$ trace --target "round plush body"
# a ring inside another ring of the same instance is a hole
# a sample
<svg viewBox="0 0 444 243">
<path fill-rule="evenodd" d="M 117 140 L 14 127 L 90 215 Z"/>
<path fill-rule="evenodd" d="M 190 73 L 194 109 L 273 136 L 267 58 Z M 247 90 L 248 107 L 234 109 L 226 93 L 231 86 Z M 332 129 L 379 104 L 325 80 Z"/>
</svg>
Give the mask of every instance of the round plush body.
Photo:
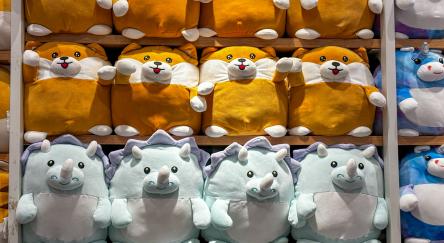
<svg viewBox="0 0 444 243">
<path fill-rule="evenodd" d="M 11 1 L 9 0 L 0 0 L 0 50 L 8 50 L 10 49 L 11 41 L 11 35 L 10 37 L 11 29 L 11 22 L 10 24 L 11 18 Z"/>
<path fill-rule="evenodd" d="M 401 194 L 400 201 L 402 234 L 404 238 L 414 238 L 434 242 L 441 242 L 444 238 L 444 213 L 441 207 L 444 193 L 444 168 L 443 170 L 444 161 L 442 148 L 431 148 L 428 146 L 418 146 L 413 153 L 406 155 L 402 160 L 400 164 L 400 190 Z"/>
<path fill-rule="evenodd" d="M 199 234 L 199 229 L 208 227 L 210 223 L 210 212 L 202 198 L 202 191 L 204 182 L 202 168 L 208 159 L 209 155 L 198 148 L 193 138 L 186 138 L 178 141 L 169 136 L 164 130 L 159 130 L 146 141 L 129 140 L 124 149 L 110 153 L 111 162 L 115 168 L 115 172 L 111 181 L 110 190 L 110 198 L 112 202 L 112 226 L 110 230 L 110 237 L 113 242 L 140 243 L 177 242 L 196 242 Z"/>
<path fill-rule="evenodd" d="M 382 161 L 377 154 L 376 147 L 372 145 L 359 147 L 349 144 L 336 145 L 329 147 L 321 143 L 315 143 L 307 148 L 294 151 L 294 159 L 300 161 L 301 167 L 296 188 L 296 201 L 290 210 L 293 238 L 299 241 L 307 240 L 311 242 L 364 242 L 377 239 L 380 233 L 388 224 L 388 217 L 387 206 L 383 196 L 383 180 Z"/>
<path fill-rule="evenodd" d="M 294 196 L 293 177 L 299 166 L 289 158 L 289 145 L 277 145 L 273 146 L 263 137 L 258 137 L 248 142 L 243 146 L 233 143 L 223 151 L 211 155 L 211 163 L 206 169 L 208 176 L 205 185 L 204 197 L 211 211 L 211 226 L 202 233 L 203 237 L 210 242 L 230 242 L 243 243 L 254 242 L 258 243 L 275 242 L 286 242 L 290 227 L 288 220 L 288 214 L 290 203 Z"/>
<path fill-rule="evenodd" d="M 143 47 L 136 44 L 130 44 L 123 52 L 116 63 L 117 75 L 112 90 L 112 116 L 116 134 L 123 136 L 150 135 L 160 128 L 178 136 L 189 136 L 200 131 L 201 114 L 191 109 L 190 100 L 196 93 L 199 77 L 199 73 L 196 48 L 190 43 L 176 49 L 161 46 Z"/>
<path fill-rule="evenodd" d="M 9 145 L 9 132 L 7 126 L 7 114 L 9 110 L 10 100 L 10 79 L 9 72 L 6 68 L 0 67 L 0 152 L 7 152 Z"/>
<path fill-rule="evenodd" d="M 104 35 L 112 33 L 112 17 L 111 13 L 112 1 L 110 0 L 25 0 L 25 11 L 27 23 L 28 23 L 27 32 L 32 35 L 41 36 L 47 35 L 53 33 L 69 33 L 76 34 L 87 33 L 99 35 Z"/>
<path fill-rule="evenodd" d="M 413 0 L 409 1 L 401 0 L 396 0 L 396 4 L 397 6 L 395 11 L 396 21 L 396 29 L 397 37 L 402 38 L 425 39 L 437 39 L 444 38 L 444 0 Z"/>
<path fill-rule="evenodd" d="M 109 168 L 109 163 L 101 148 L 95 141 L 86 146 L 74 137 L 70 135 L 65 135 L 55 139 L 51 144 L 48 140 L 30 145 L 25 151 L 22 157 L 23 181 L 22 195 L 17 205 L 16 214 L 17 221 L 23 225 L 23 239 L 24 243 L 45 242 L 51 243 L 68 242 L 74 243 L 83 242 L 104 242 L 107 237 L 107 228 L 110 223 L 111 213 L 111 204 L 108 197 L 107 179 L 104 171 Z"/>
</svg>

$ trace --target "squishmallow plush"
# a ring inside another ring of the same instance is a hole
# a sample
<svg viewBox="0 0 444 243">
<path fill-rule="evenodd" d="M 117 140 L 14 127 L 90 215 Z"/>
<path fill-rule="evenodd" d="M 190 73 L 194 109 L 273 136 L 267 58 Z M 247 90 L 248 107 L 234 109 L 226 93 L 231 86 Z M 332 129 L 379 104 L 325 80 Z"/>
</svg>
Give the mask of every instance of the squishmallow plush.
<svg viewBox="0 0 444 243">
<path fill-rule="evenodd" d="M 7 152 L 9 147 L 9 135 L 8 114 L 10 103 L 10 81 L 9 70 L 0 66 L 0 152 Z"/>
<path fill-rule="evenodd" d="M 444 0 L 396 0 L 395 19 L 396 17 L 396 37 L 402 39 L 415 38 L 419 39 L 444 38 Z"/>
<path fill-rule="evenodd" d="M 110 164 L 100 146 L 94 141 L 87 145 L 83 144 L 71 135 L 63 135 L 51 143 L 47 140 L 30 145 L 23 154 L 21 159 L 23 171 L 23 182 L 22 195 L 17 205 L 16 212 L 16 217 L 19 224 L 23 224 L 23 242 L 27 243 L 42 242 L 52 243 L 61 242 L 106 242 L 107 232 L 111 217 L 111 205 L 109 198 L 105 170 L 109 170 Z"/>
<path fill-rule="evenodd" d="M 371 39 L 375 36 L 372 30 L 375 14 L 381 14 L 383 6 L 382 0 L 301 0 L 293 0 L 287 12 L 287 32 L 289 36 L 295 36 L 302 39 L 331 38 L 352 38 Z"/>
<path fill-rule="evenodd" d="M 76 34 L 87 33 L 97 35 L 109 35 L 112 31 L 112 20 L 111 9 L 113 5 L 111 0 L 29 0 L 25 0 L 25 9 L 26 19 L 28 24 L 27 29 L 28 33 L 35 36 L 45 36 L 54 33 L 69 33 Z"/>
<path fill-rule="evenodd" d="M 205 111 L 203 115 L 203 128 L 206 135 L 212 137 L 244 135 L 259 135 L 266 134 L 276 137 L 284 136 L 286 132 L 288 101 L 287 83 L 285 79 L 288 73 L 293 68 L 293 60 L 289 58 L 284 58 L 277 60 L 275 49 L 268 47 L 261 49 L 245 46 L 234 46 L 221 49 L 211 48 L 204 49 L 201 60 L 200 75 L 200 83 L 198 87 L 198 95 L 191 100 L 193 108 L 197 111 Z M 209 95 L 204 99 L 204 95 Z"/>
<path fill-rule="evenodd" d="M 386 99 L 374 85 L 373 78 L 369 68 L 367 52 L 364 48 L 352 50 L 334 46 L 328 46 L 310 50 L 300 48 L 293 55 L 302 61 L 301 72 L 291 73 L 289 77 L 290 89 L 289 128 L 290 134 L 302 136 L 310 134 L 328 136 L 349 135 L 358 137 L 369 136 L 372 132 L 372 125 L 375 113 L 375 106 L 382 107 L 386 105 Z"/>
<path fill-rule="evenodd" d="M 115 73 L 115 68 L 110 66 L 104 49 L 98 44 L 81 45 L 76 43 L 62 42 L 51 42 L 40 45 L 40 43 L 28 42 L 27 49 L 23 54 L 24 96 L 25 140 L 29 142 L 41 141 L 48 135 L 57 135 L 65 133 L 72 133 L 78 135 L 90 133 L 103 136 L 111 134 L 110 89 Z"/>
<path fill-rule="evenodd" d="M 382 169 L 383 163 L 377 152 L 376 147 L 372 145 L 367 145 L 359 147 L 349 144 L 334 145 L 329 147 L 321 143 L 316 143 L 305 149 L 295 150 L 293 158 L 301 163 L 301 168 L 298 178 L 298 182 L 295 188 L 296 199 L 290 208 L 289 219 L 292 225 L 292 235 L 297 241 L 302 243 L 315 242 L 347 243 L 376 242 L 381 230 L 385 229 L 388 223 L 388 216 L 387 205 L 383 195 L 383 173 Z"/>
<path fill-rule="evenodd" d="M 8 188 L 9 182 L 8 163 L 0 160 L 0 242 L 5 242 L 6 243 L 8 241 L 2 241 L 7 238 L 8 232 L 4 232 L 4 230 L 7 231 L 7 227 L 3 227 L 7 224 L 8 210 Z"/>
<path fill-rule="evenodd" d="M 202 197 L 204 181 L 204 175 L 202 169 L 209 157 L 207 153 L 197 147 L 196 143 L 192 137 L 176 140 L 162 130 L 158 130 L 147 141 L 129 140 L 123 149 L 109 154 L 114 169 L 108 173 L 113 176 L 110 187 L 110 198 L 112 202 L 112 226 L 110 230 L 110 237 L 113 242 L 128 242 L 137 243 L 180 242 L 197 243 L 200 229 L 208 228 L 211 218 L 210 212 Z"/>
<path fill-rule="evenodd" d="M 187 41 L 196 41 L 199 37 L 198 25 L 200 10 L 200 4 L 199 0 L 170 0 L 166 1 L 148 0 L 117 0 L 113 6 L 115 28 L 124 36 L 131 39 L 139 39 L 143 37 L 157 37 L 174 38 L 183 36 Z"/>
<path fill-rule="evenodd" d="M 10 24 L 11 18 L 11 1 L 9 0 L 0 0 L 0 50 L 8 50 L 10 49 L 11 41 L 11 35 L 10 37 L 11 29 L 11 22 Z"/>
<path fill-rule="evenodd" d="M 443 146 L 434 148 L 427 146 L 417 146 L 414 151 L 403 158 L 400 164 L 400 191 L 401 195 L 400 200 L 402 233 L 406 243 L 423 242 L 440 242 L 444 240 L 444 213 L 441 208 L 444 192 L 444 165 Z"/>
<path fill-rule="evenodd" d="M 201 114 L 193 110 L 190 104 L 191 97 L 196 95 L 199 78 L 199 73 L 196 48 L 191 44 L 186 44 L 176 49 L 162 46 L 141 47 L 137 44 L 131 44 L 123 50 L 116 64 L 117 72 L 115 83 L 112 87 L 112 114 L 115 133 L 121 136 L 151 135 L 158 129 L 164 129 L 177 136 L 188 136 L 199 132 Z"/>
<path fill-rule="evenodd" d="M 283 243 L 288 242 L 287 236 L 290 229 L 288 215 L 290 204 L 294 197 L 294 188 L 295 176 L 299 167 L 289 156 L 289 146 L 285 144 L 271 145 L 265 137 L 257 137 L 247 142 L 243 146 L 237 143 L 233 143 L 224 150 L 211 155 L 211 164 L 206 167 L 207 179 L 205 185 L 204 197 L 211 211 L 211 226 L 202 233 L 203 237 L 210 242 L 266 243 L 270 242 Z"/>
<path fill-rule="evenodd" d="M 253 2 L 246 0 L 229 1 L 223 0 L 206 0 L 201 6 L 201 15 L 199 25 L 199 30 L 200 36 L 207 37 L 217 36 L 222 37 L 257 37 L 263 39 L 275 39 L 283 35 L 285 31 L 286 11 L 290 4 L 290 0 L 257 0 Z"/>
</svg>

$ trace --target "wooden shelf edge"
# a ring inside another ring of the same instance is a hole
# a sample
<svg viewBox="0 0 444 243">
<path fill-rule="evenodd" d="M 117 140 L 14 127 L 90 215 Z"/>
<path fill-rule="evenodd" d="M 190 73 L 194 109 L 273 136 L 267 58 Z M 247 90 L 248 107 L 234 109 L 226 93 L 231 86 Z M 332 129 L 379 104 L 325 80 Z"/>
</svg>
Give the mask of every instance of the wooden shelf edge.
<svg viewBox="0 0 444 243">
<path fill-rule="evenodd" d="M 444 39 L 397 39 L 396 42 L 396 46 L 397 48 L 408 47 L 412 47 L 419 48 L 424 44 L 422 43 L 427 42 L 428 43 L 430 48 L 444 48 Z"/>
<path fill-rule="evenodd" d="M 7 153 L 0 153 L 0 161 L 4 161 L 8 162 L 9 160 L 9 154 Z"/>
<path fill-rule="evenodd" d="M 348 48 L 356 48 L 363 47 L 371 49 L 379 49 L 381 46 L 380 39 L 363 40 L 361 39 L 327 39 L 305 40 L 294 38 L 280 38 L 273 40 L 263 40 L 255 38 L 223 38 L 213 37 L 207 38 L 201 37 L 199 40 L 193 43 L 197 48 L 212 47 L 222 47 L 238 45 L 247 45 L 259 47 L 271 46 L 279 50 L 293 50 L 300 47 L 310 48 L 314 48 L 322 46 L 336 45 Z M 88 34 L 80 34 L 76 35 L 72 34 L 55 34 L 41 37 L 26 35 L 26 41 L 38 41 L 42 42 L 59 41 L 86 43 L 98 43 L 106 47 L 123 47 L 131 43 L 138 43 L 142 45 L 158 45 L 179 46 L 188 42 L 182 38 L 144 38 L 136 40 L 128 39 L 120 35 L 97 36 Z"/>
<path fill-rule="evenodd" d="M 0 51 L 0 63 L 3 64 L 9 64 L 10 62 L 10 51 Z"/>
<path fill-rule="evenodd" d="M 444 136 L 427 136 L 409 137 L 405 137 L 399 136 L 398 139 L 398 144 L 401 145 L 405 146 L 412 145 L 443 145 L 444 143 Z"/>
</svg>

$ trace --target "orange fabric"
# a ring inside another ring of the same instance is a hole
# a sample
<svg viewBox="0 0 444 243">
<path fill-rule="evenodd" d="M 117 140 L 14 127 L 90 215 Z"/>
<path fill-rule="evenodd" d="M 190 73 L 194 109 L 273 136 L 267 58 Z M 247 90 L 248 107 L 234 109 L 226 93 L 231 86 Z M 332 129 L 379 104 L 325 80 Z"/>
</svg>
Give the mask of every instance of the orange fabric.
<svg viewBox="0 0 444 243">
<path fill-rule="evenodd" d="M 6 114 L 9 109 L 10 91 L 10 80 L 9 71 L 3 68 L 0 68 L 0 119 L 2 119 L 6 118 Z"/>
<path fill-rule="evenodd" d="M 0 0 L 0 11 L 4 11 L 9 12 L 11 11 L 11 1 L 9 0 Z"/>
<path fill-rule="evenodd" d="M 0 223 L 2 223 L 4 218 L 6 218 L 8 215 L 8 192 L 9 176 L 8 172 L 0 170 Z"/>
<path fill-rule="evenodd" d="M 286 11 L 276 8 L 272 0 L 255 0 L 257 1 L 243 0 L 230 1 L 224 0 L 213 0 L 211 3 L 201 3 L 201 14 L 199 27 L 204 28 L 209 28 L 217 32 L 219 37 L 253 37 L 256 32 L 263 29 L 275 29 L 281 37 L 285 31 Z"/>
<path fill-rule="evenodd" d="M 147 37 L 165 37 L 169 38 L 180 37 L 182 36 L 181 31 L 185 29 L 195 28 L 198 24 L 200 4 L 199 1 L 193 0 L 170 0 L 166 1 L 150 0 L 128 0 L 129 9 L 125 16 L 119 17 L 114 16 L 114 23 L 116 30 L 120 32 L 126 28 L 133 28 L 138 30 L 144 32 Z"/>
</svg>

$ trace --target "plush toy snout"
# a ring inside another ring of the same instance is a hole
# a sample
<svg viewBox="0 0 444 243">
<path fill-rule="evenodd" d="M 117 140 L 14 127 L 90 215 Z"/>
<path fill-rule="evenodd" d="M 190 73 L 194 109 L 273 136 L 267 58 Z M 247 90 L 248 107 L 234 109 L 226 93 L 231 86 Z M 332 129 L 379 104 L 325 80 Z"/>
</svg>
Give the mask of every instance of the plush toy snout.
<svg viewBox="0 0 444 243">
<path fill-rule="evenodd" d="M 153 194 L 159 194 L 163 195 L 172 193 L 178 190 L 180 182 L 177 176 L 171 173 L 167 166 L 163 166 L 156 172 L 149 173 L 144 179 L 143 188 L 145 192 Z"/>
<path fill-rule="evenodd" d="M 61 56 L 61 57 L 56 58 L 52 61 L 51 66 L 50 68 L 53 73 L 63 76 L 67 77 L 71 77 L 77 75 L 81 70 L 81 65 L 79 61 L 72 57 L 65 56 Z"/>
<path fill-rule="evenodd" d="M 417 74 L 420 79 L 427 82 L 439 81 L 444 79 L 444 67 L 443 63 L 439 62 L 430 62 L 428 63 L 423 65 L 418 69 Z"/>
<path fill-rule="evenodd" d="M 432 158 L 432 159 L 428 161 L 427 167 L 427 171 L 431 174 L 437 177 L 444 178 L 444 158 Z"/>
<path fill-rule="evenodd" d="M 340 167 L 336 167 L 331 173 L 332 181 L 335 185 L 342 189 L 346 191 L 351 191 L 362 188 L 364 182 L 363 179 L 363 172 L 358 167 L 358 163 L 353 159 L 349 159 L 345 165 Z"/>
<path fill-rule="evenodd" d="M 142 72 L 144 76 L 150 80 L 159 82 L 163 82 L 167 83 L 171 81 L 172 75 L 172 67 L 168 64 L 163 62 L 157 61 L 150 61 L 145 63 L 144 63 L 142 67 Z"/>
<path fill-rule="evenodd" d="M 349 70 L 348 66 L 341 62 L 335 60 L 331 60 L 322 64 L 320 68 L 320 72 L 322 76 L 323 77 L 328 80 L 338 80 L 343 79 L 348 75 L 349 71 Z"/>
<path fill-rule="evenodd" d="M 270 173 L 261 178 L 253 179 L 247 182 L 247 194 L 259 200 L 264 200 L 272 198 L 278 195 L 278 190 L 279 184 Z"/>
<path fill-rule="evenodd" d="M 48 185 L 56 189 L 61 190 L 73 190 L 78 188 L 83 185 L 84 179 L 84 173 L 79 169 L 74 167 L 74 162 L 72 159 L 68 159 L 61 165 L 54 165 L 54 161 L 50 160 L 47 165 L 51 167 L 47 173 L 47 181 Z"/>
<path fill-rule="evenodd" d="M 235 80 L 238 79 L 242 79 L 253 78 L 256 74 L 257 68 L 255 63 L 249 59 L 247 58 L 237 58 L 229 63 L 228 68 L 228 73 L 231 79 Z"/>
</svg>

